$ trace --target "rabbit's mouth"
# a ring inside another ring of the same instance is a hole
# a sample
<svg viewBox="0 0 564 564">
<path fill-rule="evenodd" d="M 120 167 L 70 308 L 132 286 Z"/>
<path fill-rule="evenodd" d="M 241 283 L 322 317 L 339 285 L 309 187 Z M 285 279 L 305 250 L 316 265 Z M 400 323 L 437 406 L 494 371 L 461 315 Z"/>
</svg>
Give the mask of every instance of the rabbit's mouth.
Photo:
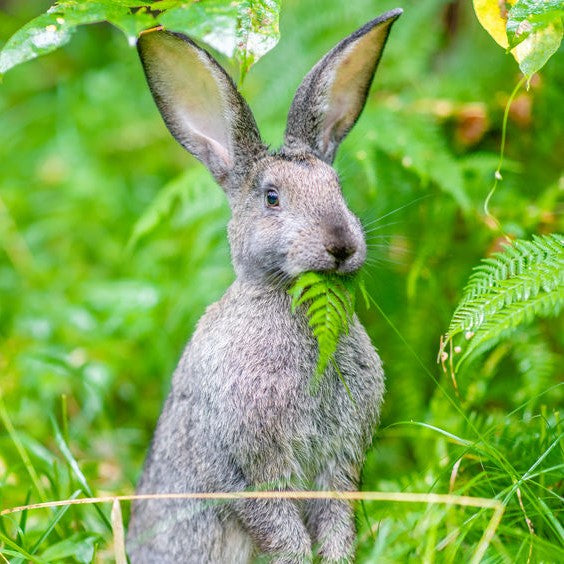
<svg viewBox="0 0 564 564">
<path fill-rule="evenodd" d="M 296 277 L 306 272 L 311 271 L 325 273 L 331 273 L 347 275 L 356 273 L 364 264 L 366 254 L 365 245 L 360 248 L 355 248 L 354 251 L 340 251 L 334 250 L 334 252 L 325 251 L 314 257 L 308 257 L 308 261 L 294 260 L 290 257 L 284 270 L 286 274 L 292 278 Z"/>
<path fill-rule="evenodd" d="M 358 271 L 362 267 L 364 260 L 348 260 L 340 261 L 336 260 L 334 268 L 329 269 L 326 271 L 339 274 L 353 274 Z M 355 259 L 352 256 L 351 259 Z"/>
<path fill-rule="evenodd" d="M 333 272 L 341 274 L 349 274 L 358 270 L 362 265 L 364 261 L 358 254 L 356 247 L 328 247 L 327 252 L 333 264 L 332 268 L 326 269 L 330 272 Z"/>
<path fill-rule="evenodd" d="M 362 232 L 353 221 L 345 222 L 328 217 L 322 223 L 314 226 L 309 225 L 295 232 L 288 234 L 288 238 L 291 242 L 285 253 L 285 259 L 283 265 L 283 269 L 291 278 L 309 271 L 343 274 L 351 274 L 357 271 L 363 266 L 366 256 L 366 244 Z"/>
</svg>

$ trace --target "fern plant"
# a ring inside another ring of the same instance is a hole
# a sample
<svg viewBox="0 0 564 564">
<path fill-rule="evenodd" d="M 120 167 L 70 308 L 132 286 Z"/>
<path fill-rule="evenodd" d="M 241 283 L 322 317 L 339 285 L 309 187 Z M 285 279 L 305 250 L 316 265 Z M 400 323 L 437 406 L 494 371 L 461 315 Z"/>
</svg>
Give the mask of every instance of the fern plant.
<svg viewBox="0 0 564 564">
<path fill-rule="evenodd" d="M 306 314 L 309 325 L 318 343 L 318 360 L 315 372 L 312 377 L 311 387 L 313 394 L 317 391 L 322 377 L 329 363 L 333 361 L 334 355 L 341 335 L 348 333 L 349 323 L 354 313 L 354 284 L 352 278 L 327 273 L 307 272 L 299 276 L 293 283 L 288 291 L 292 299 L 291 305 L 293 314 L 302 306 L 307 306 Z M 343 384 L 347 387 L 336 364 L 334 364 Z"/>
<path fill-rule="evenodd" d="M 493 344 L 519 326 L 529 322 L 538 317 L 556 316 L 564 306 L 564 238 L 559 233 L 550 235 L 534 236 L 532 241 L 516 240 L 510 245 L 506 245 L 503 251 L 483 260 L 469 280 L 462 299 L 454 312 L 449 328 L 444 338 L 441 350 L 458 335 L 463 333 L 468 343 L 458 366 L 473 353 Z"/>
</svg>

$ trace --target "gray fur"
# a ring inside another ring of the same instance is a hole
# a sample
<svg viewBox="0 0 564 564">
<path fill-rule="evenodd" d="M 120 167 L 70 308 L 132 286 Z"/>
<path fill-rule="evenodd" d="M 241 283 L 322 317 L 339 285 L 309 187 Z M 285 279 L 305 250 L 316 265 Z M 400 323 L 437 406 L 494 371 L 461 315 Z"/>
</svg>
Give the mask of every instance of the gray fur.
<svg viewBox="0 0 564 564">
<path fill-rule="evenodd" d="M 333 366 L 329 366 L 316 395 L 310 395 L 309 383 L 317 363 L 317 345 L 303 312 L 292 315 L 286 286 L 292 278 L 308 270 L 354 272 L 365 262 L 366 246 L 360 222 L 345 205 L 336 173 L 327 162 L 333 159 L 319 153 L 323 128 L 302 136 L 295 124 L 336 111 L 329 101 L 315 97 L 309 102 L 298 92 L 292 108 L 284 147 L 269 155 L 261 142 L 250 110 L 218 63 L 186 37 L 154 31 L 140 38 L 139 49 L 153 94 L 167 124 L 174 136 L 208 166 L 229 197 L 232 213 L 228 233 L 237 278 L 220 301 L 210 306 L 201 318 L 173 376 L 172 389 L 162 411 L 137 493 L 168 493 L 284 489 L 354 490 L 358 487 L 360 471 L 378 416 L 384 390 L 382 364 L 363 327 L 355 316 L 348 335 L 341 337 L 335 359 L 352 395 L 351 401 Z M 133 563 L 245 563 L 258 553 L 277 563 L 310 562 L 315 551 L 326 562 L 351 562 L 354 550 L 355 529 L 352 507 L 346 501 L 239 500 L 235 502 L 200 502 L 180 500 L 134 502 L 128 535 L 128 550 Z M 338 61 L 326 66 L 327 57 L 352 47 L 365 83 L 368 68 L 374 71 L 390 25 L 400 13 L 394 10 L 346 38 L 321 61 L 304 81 L 328 84 L 340 73 Z M 171 49 L 184 72 L 197 77 L 213 93 L 204 100 L 191 84 L 184 93 L 182 75 L 161 62 Z M 354 45 L 379 26 L 386 32 L 375 50 L 354 50 Z M 275 209 L 266 204 L 265 193 L 277 189 L 280 203 Z M 354 104 L 362 109 L 372 75 Z M 200 113 L 194 117 L 181 114 L 188 107 Z M 331 142 L 333 153 L 344 134 Z"/>
</svg>

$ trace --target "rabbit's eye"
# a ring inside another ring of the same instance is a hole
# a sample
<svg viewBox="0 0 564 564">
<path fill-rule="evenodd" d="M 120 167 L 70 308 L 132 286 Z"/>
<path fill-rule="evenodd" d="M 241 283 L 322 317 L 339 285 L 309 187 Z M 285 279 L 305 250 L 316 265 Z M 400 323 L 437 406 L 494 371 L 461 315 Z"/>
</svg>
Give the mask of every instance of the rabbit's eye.
<svg viewBox="0 0 564 564">
<path fill-rule="evenodd" d="M 279 204 L 279 198 L 278 194 L 276 190 L 271 189 L 266 192 L 266 202 L 268 207 L 277 207 Z"/>
</svg>

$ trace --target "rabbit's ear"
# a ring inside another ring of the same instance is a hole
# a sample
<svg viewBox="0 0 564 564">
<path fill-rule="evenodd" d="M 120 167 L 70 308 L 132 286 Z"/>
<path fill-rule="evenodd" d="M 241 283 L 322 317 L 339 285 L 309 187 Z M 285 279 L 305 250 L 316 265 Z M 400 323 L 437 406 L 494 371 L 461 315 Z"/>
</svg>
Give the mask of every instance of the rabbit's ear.
<svg viewBox="0 0 564 564">
<path fill-rule="evenodd" d="M 207 166 L 218 182 L 225 186 L 232 171 L 247 169 L 249 161 L 266 151 L 251 111 L 228 75 L 212 56 L 184 35 L 158 30 L 143 33 L 139 39 L 137 46 L 151 92 L 168 128 L 180 144 Z"/>
<path fill-rule="evenodd" d="M 364 106 L 372 81 L 392 24 L 402 13 L 402 9 L 394 9 L 371 21 L 336 45 L 326 56 L 317 63 L 304 79 L 297 91 L 290 109 L 285 136 L 285 147 L 297 151 L 311 151 L 322 160 L 332 164 L 338 146 L 357 120 Z"/>
</svg>

